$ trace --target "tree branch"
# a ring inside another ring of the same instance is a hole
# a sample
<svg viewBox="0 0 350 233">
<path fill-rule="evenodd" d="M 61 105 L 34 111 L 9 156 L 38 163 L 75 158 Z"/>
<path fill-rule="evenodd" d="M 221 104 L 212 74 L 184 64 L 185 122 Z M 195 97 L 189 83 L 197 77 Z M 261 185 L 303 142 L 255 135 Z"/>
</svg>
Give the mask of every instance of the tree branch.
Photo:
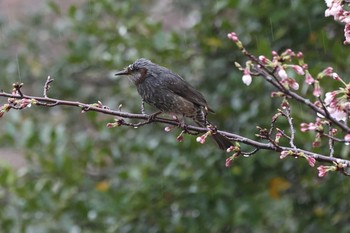
<svg viewBox="0 0 350 233">
<path fill-rule="evenodd" d="M 174 119 L 170 119 L 162 117 L 151 117 L 151 115 L 139 114 L 124 112 L 120 110 L 112 110 L 104 106 L 100 102 L 97 104 L 88 104 L 77 101 L 70 101 L 46 97 L 42 97 L 20 94 L 17 93 L 13 94 L 4 92 L 0 92 L 0 97 L 8 98 L 9 102 L 13 102 L 13 100 L 25 100 L 36 105 L 44 107 L 66 106 L 71 107 L 76 107 L 82 109 L 82 112 L 92 111 L 121 118 L 122 119 L 116 119 L 117 126 L 124 126 L 139 127 L 156 122 L 168 125 L 179 126 L 179 122 Z M 283 146 L 276 146 L 269 142 L 265 143 L 254 140 L 240 135 L 225 131 L 217 130 L 217 133 L 224 135 L 230 140 L 254 147 L 254 153 L 258 150 L 264 149 L 277 152 L 290 151 L 291 155 L 296 156 L 303 154 L 311 157 L 320 162 L 324 162 L 342 164 L 349 168 L 350 164 L 350 160 L 347 160 L 315 153 L 297 148 L 295 146 L 291 147 Z M 186 125 L 187 129 L 197 133 L 204 133 L 208 132 L 208 128 L 206 128 L 190 125 Z M 130 123 L 125 121 L 124 119 L 134 119 L 143 120 L 142 122 L 136 123 Z M 18 107 L 14 108 L 19 110 L 24 108 Z M 13 108 L 15 105 L 9 107 Z"/>
</svg>

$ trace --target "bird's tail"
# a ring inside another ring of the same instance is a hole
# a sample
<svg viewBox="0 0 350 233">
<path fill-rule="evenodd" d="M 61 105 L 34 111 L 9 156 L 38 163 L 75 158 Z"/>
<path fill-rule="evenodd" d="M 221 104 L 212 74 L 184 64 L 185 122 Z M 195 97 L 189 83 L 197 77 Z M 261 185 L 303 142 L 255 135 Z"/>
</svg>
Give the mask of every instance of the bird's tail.
<svg viewBox="0 0 350 233">
<path fill-rule="evenodd" d="M 226 150 L 233 145 L 231 141 L 226 137 L 225 136 L 215 132 L 215 133 L 212 134 L 212 137 L 216 143 L 219 147 L 220 149 L 225 150 Z M 197 125 L 201 127 L 211 128 L 215 128 L 214 127 L 209 121 L 205 120 L 205 124 L 203 121 L 194 120 Z"/>
<path fill-rule="evenodd" d="M 232 144 L 230 140 L 223 135 L 219 134 L 220 133 L 216 133 L 212 135 L 213 138 L 215 142 L 216 142 L 220 149 L 225 150 L 227 150 L 230 146 L 231 148 Z"/>
</svg>

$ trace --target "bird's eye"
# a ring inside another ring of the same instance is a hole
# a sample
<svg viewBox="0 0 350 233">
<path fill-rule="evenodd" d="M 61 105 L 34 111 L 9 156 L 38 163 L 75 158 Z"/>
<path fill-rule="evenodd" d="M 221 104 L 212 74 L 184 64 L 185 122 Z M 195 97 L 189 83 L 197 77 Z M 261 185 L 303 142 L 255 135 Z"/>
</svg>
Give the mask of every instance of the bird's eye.
<svg viewBox="0 0 350 233">
<path fill-rule="evenodd" d="M 128 66 L 128 69 L 131 71 L 135 70 L 135 68 L 132 64 Z"/>
</svg>

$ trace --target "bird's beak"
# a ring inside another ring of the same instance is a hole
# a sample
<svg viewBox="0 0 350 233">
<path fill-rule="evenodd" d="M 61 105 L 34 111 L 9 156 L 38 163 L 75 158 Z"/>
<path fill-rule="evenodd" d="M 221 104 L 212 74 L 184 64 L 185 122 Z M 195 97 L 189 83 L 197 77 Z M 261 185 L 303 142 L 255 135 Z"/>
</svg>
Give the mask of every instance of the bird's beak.
<svg viewBox="0 0 350 233">
<path fill-rule="evenodd" d="M 128 69 L 126 67 L 126 69 L 119 71 L 113 75 L 117 76 L 128 75 L 130 74 L 130 73 Z"/>
</svg>

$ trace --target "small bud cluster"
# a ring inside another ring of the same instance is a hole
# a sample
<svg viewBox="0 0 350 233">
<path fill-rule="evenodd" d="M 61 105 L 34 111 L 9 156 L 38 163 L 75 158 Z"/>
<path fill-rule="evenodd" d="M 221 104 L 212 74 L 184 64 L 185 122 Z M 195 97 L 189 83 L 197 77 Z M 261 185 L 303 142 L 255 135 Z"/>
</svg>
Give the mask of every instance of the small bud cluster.
<svg viewBox="0 0 350 233">
<path fill-rule="evenodd" d="M 317 168 L 318 172 L 318 176 L 321 177 L 325 177 L 327 173 L 331 171 L 335 171 L 337 170 L 337 166 L 326 166 L 322 165 Z"/>
<path fill-rule="evenodd" d="M 31 104 L 35 104 L 38 102 L 34 99 L 22 98 L 23 99 L 9 98 L 8 101 L 8 103 L 1 106 L 0 107 L 0 116 L 1 118 L 4 114 L 12 109 L 18 110 L 22 110 L 26 108 L 29 108 L 33 105 Z"/>
<path fill-rule="evenodd" d="M 230 157 L 226 158 L 225 165 L 226 167 L 230 167 L 232 163 L 232 162 L 234 159 L 242 154 L 240 145 L 237 141 L 235 144 L 235 146 L 231 146 L 225 150 L 229 153 L 230 152 L 234 152 Z"/>
<path fill-rule="evenodd" d="M 302 152 L 300 152 L 296 153 L 290 150 L 284 150 L 282 151 L 281 151 L 280 155 L 280 159 L 283 159 L 287 157 L 288 156 L 292 156 L 296 158 L 302 157 L 306 159 L 308 162 L 309 166 L 314 167 L 316 163 L 316 159 L 312 156 L 308 155 L 306 155 Z"/>
</svg>

